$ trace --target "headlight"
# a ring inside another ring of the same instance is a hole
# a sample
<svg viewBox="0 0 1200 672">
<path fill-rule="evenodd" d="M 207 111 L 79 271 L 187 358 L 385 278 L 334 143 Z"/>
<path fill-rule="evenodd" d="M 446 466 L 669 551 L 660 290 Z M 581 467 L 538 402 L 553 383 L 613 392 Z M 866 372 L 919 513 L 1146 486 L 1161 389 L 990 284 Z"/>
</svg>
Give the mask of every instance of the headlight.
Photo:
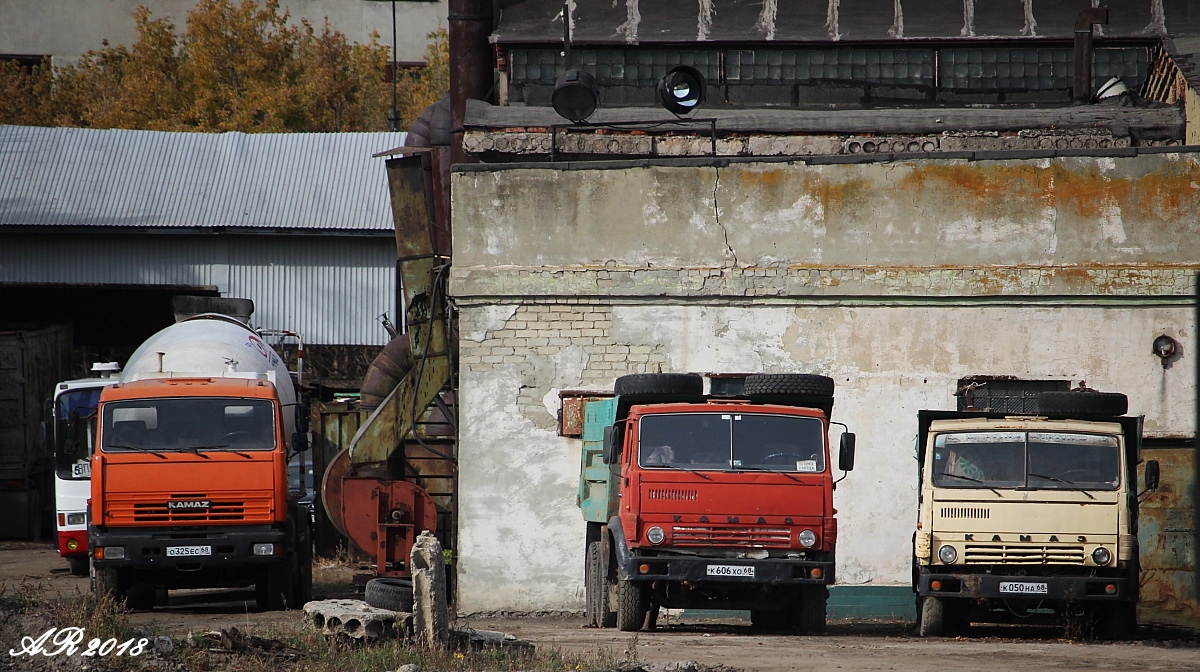
<svg viewBox="0 0 1200 672">
<path fill-rule="evenodd" d="M 97 556 L 103 559 L 110 560 L 120 560 L 125 558 L 125 551 L 124 547 L 116 546 L 106 547 L 101 549 Z"/>
<path fill-rule="evenodd" d="M 1111 552 L 1107 549 L 1103 547 L 1097 547 L 1092 553 L 1092 558 L 1096 565 L 1108 565 L 1112 558 Z"/>
<path fill-rule="evenodd" d="M 256 556 L 271 556 L 276 554 L 276 544 L 270 543 L 255 543 L 252 547 L 252 554 Z"/>
<path fill-rule="evenodd" d="M 955 562 L 957 558 L 957 551 L 952 545 L 942 545 L 939 550 L 938 555 L 942 562 L 946 564 L 951 564 Z"/>
<path fill-rule="evenodd" d="M 664 541 L 665 537 L 664 531 L 659 526 L 653 526 L 648 529 L 646 535 L 648 540 L 654 545 L 660 544 Z"/>
<path fill-rule="evenodd" d="M 86 524 L 86 513 L 71 513 L 66 515 L 66 525 L 82 525 Z"/>
<path fill-rule="evenodd" d="M 799 533 L 797 539 L 800 545 L 805 548 L 810 548 L 815 545 L 817 539 L 815 534 L 812 530 L 806 529 Z"/>
</svg>

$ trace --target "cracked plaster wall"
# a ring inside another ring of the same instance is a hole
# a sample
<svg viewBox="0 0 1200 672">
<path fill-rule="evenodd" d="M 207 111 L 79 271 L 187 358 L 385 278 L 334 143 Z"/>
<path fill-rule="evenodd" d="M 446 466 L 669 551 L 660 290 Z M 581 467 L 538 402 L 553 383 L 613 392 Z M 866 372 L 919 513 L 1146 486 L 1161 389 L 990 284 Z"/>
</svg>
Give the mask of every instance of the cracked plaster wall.
<svg viewBox="0 0 1200 672">
<path fill-rule="evenodd" d="M 779 171 L 780 164 L 738 167 L 567 171 L 512 169 L 455 174 L 456 267 L 451 290 L 460 309 L 461 398 L 459 612 L 582 610 L 584 528 L 576 504 L 580 443 L 556 435 L 557 393 L 563 389 L 609 389 L 616 376 L 639 371 L 805 371 L 832 375 L 839 385 L 834 415 L 860 435 L 858 468 L 839 487 L 839 581 L 844 584 L 906 585 L 916 492 L 913 450 L 917 409 L 954 407 L 957 379 L 978 374 L 1073 380 L 1129 394 L 1132 414 L 1146 414 L 1148 434 L 1192 436 L 1192 358 L 1196 346 L 1192 310 L 1182 300 L 1194 289 L 1196 217 L 1191 188 L 1166 200 L 1145 182 L 1118 183 L 1132 175 L 1192 174 L 1192 162 L 1160 156 L 1159 165 L 1103 166 L 1081 160 L 1073 168 L 1114 193 L 1092 192 L 1111 219 L 1086 218 L 1049 190 L 1044 162 L 1004 163 L 1026 191 L 982 194 L 998 204 L 990 219 L 974 219 L 950 185 L 908 195 L 882 176 L 910 167 L 838 166 L 841 183 L 871 178 L 835 206 L 804 178 L 805 166 L 789 165 L 776 186 L 748 194 L 732 188 L 743 171 Z M 1180 340 L 1183 357 L 1163 369 L 1149 345 L 1160 332 Z M 898 232 L 899 216 L 879 205 L 898 202 L 908 209 L 907 238 Z M 846 261 L 858 255 L 860 266 L 829 268 L 820 259 Z M 851 207 L 858 224 L 831 212 Z M 1119 229 L 1130 252 L 1113 249 Z M 871 262 L 896 264 L 880 271 Z M 1108 230 L 1108 243 L 1093 238 Z"/>
</svg>

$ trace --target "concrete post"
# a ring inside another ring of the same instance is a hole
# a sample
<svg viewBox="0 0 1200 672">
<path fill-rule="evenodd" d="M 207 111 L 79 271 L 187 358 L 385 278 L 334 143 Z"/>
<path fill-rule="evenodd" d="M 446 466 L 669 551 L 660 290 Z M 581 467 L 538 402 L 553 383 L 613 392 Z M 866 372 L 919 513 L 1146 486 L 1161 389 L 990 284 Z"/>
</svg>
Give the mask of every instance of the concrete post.
<svg viewBox="0 0 1200 672">
<path fill-rule="evenodd" d="M 414 628 L 417 642 L 431 648 L 447 645 L 449 629 L 448 624 L 447 588 L 442 545 L 432 533 L 424 530 L 417 538 L 412 549 L 411 563 L 414 599 Z"/>
</svg>

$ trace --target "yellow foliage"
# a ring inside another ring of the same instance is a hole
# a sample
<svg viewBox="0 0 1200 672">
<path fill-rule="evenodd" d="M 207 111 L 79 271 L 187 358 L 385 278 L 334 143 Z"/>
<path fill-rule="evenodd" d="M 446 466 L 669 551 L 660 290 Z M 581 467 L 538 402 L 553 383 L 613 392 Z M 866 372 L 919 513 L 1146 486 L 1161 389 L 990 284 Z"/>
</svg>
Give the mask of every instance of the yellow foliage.
<svg viewBox="0 0 1200 672">
<path fill-rule="evenodd" d="M 374 34 L 368 44 L 354 44 L 326 23 L 319 32 L 306 19 L 293 27 L 276 0 L 268 0 L 261 6 L 253 0 L 201 0 L 188 15 L 182 35 L 168 18 L 154 18 L 145 6 L 134 11 L 137 39 L 131 48 L 108 46 L 85 54 L 77 65 L 53 68 L 46 66 L 26 70 L 11 62 L 0 62 L 0 116 L 0 123 L 11 124 L 191 131 L 298 132 L 371 131 L 387 130 L 393 91 L 387 77 L 389 53 Z M 444 31 L 432 34 L 425 68 L 398 77 L 396 95 L 401 110 L 402 128 L 407 128 L 425 106 L 443 97 L 448 89 L 448 53 Z"/>
</svg>

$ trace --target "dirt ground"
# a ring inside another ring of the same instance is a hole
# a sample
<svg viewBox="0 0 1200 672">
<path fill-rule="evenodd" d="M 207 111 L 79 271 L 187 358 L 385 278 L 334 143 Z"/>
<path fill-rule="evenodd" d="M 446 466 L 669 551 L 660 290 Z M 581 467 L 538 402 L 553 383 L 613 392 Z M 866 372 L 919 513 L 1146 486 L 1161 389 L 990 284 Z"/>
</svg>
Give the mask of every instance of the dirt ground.
<svg viewBox="0 0 1200 672">
<path fill-rule="evenodd" d="M 631 633 L 584 627 L 582 618 L 557 616 L 541 618 L 459 618 L 458 625 L 506 632 L 537 645 L 553 647 L 565 652 L 587 653 L 607 649 L 621 659 L 633 657 L 644 664 L 693 661 L 702 665 L 768 672 L 818 670 L 923 672 L 930 670 L 960 672 L 1023 671 L 1040 672 L 1116 670 L 1200 670 L 1200 639 L 1193 633 L 1147 628 L 1138 642 L 1104 643 L 1064 640 L 1058 630 L 1049 629 L 975 626 L 969 638 L 916 638 L 909 623 L 833 621 L 828 634 L 821 636 L 765 635 L 750 632 L 748 623 L 737 619 L 682 619 L 677 616 L 660 617 L 660 627 L 652 632 Z M 301 612 L 257 612 L 251 591 L 173 591 L 168 606 L 130 615 L 134 624 L 152 624 L 158 633 L 174 636 L 232 627 L 261 634 L 302 625 Z M 66 596 L 89 589 L 87 578 L 72 577 L 50 544 L 0 542 L 0 586 L 25 582 L 42 584 L 45 590 Z M 314 587 L 315 599 L 356 596 L 348 574 L 319 568 L 316 575 L 327 579 Z M 16 643 L 4 641 L 0 643 L 0 657 Z M 343 575 L 347 580 L 329 582 Z"/>
</svg>

